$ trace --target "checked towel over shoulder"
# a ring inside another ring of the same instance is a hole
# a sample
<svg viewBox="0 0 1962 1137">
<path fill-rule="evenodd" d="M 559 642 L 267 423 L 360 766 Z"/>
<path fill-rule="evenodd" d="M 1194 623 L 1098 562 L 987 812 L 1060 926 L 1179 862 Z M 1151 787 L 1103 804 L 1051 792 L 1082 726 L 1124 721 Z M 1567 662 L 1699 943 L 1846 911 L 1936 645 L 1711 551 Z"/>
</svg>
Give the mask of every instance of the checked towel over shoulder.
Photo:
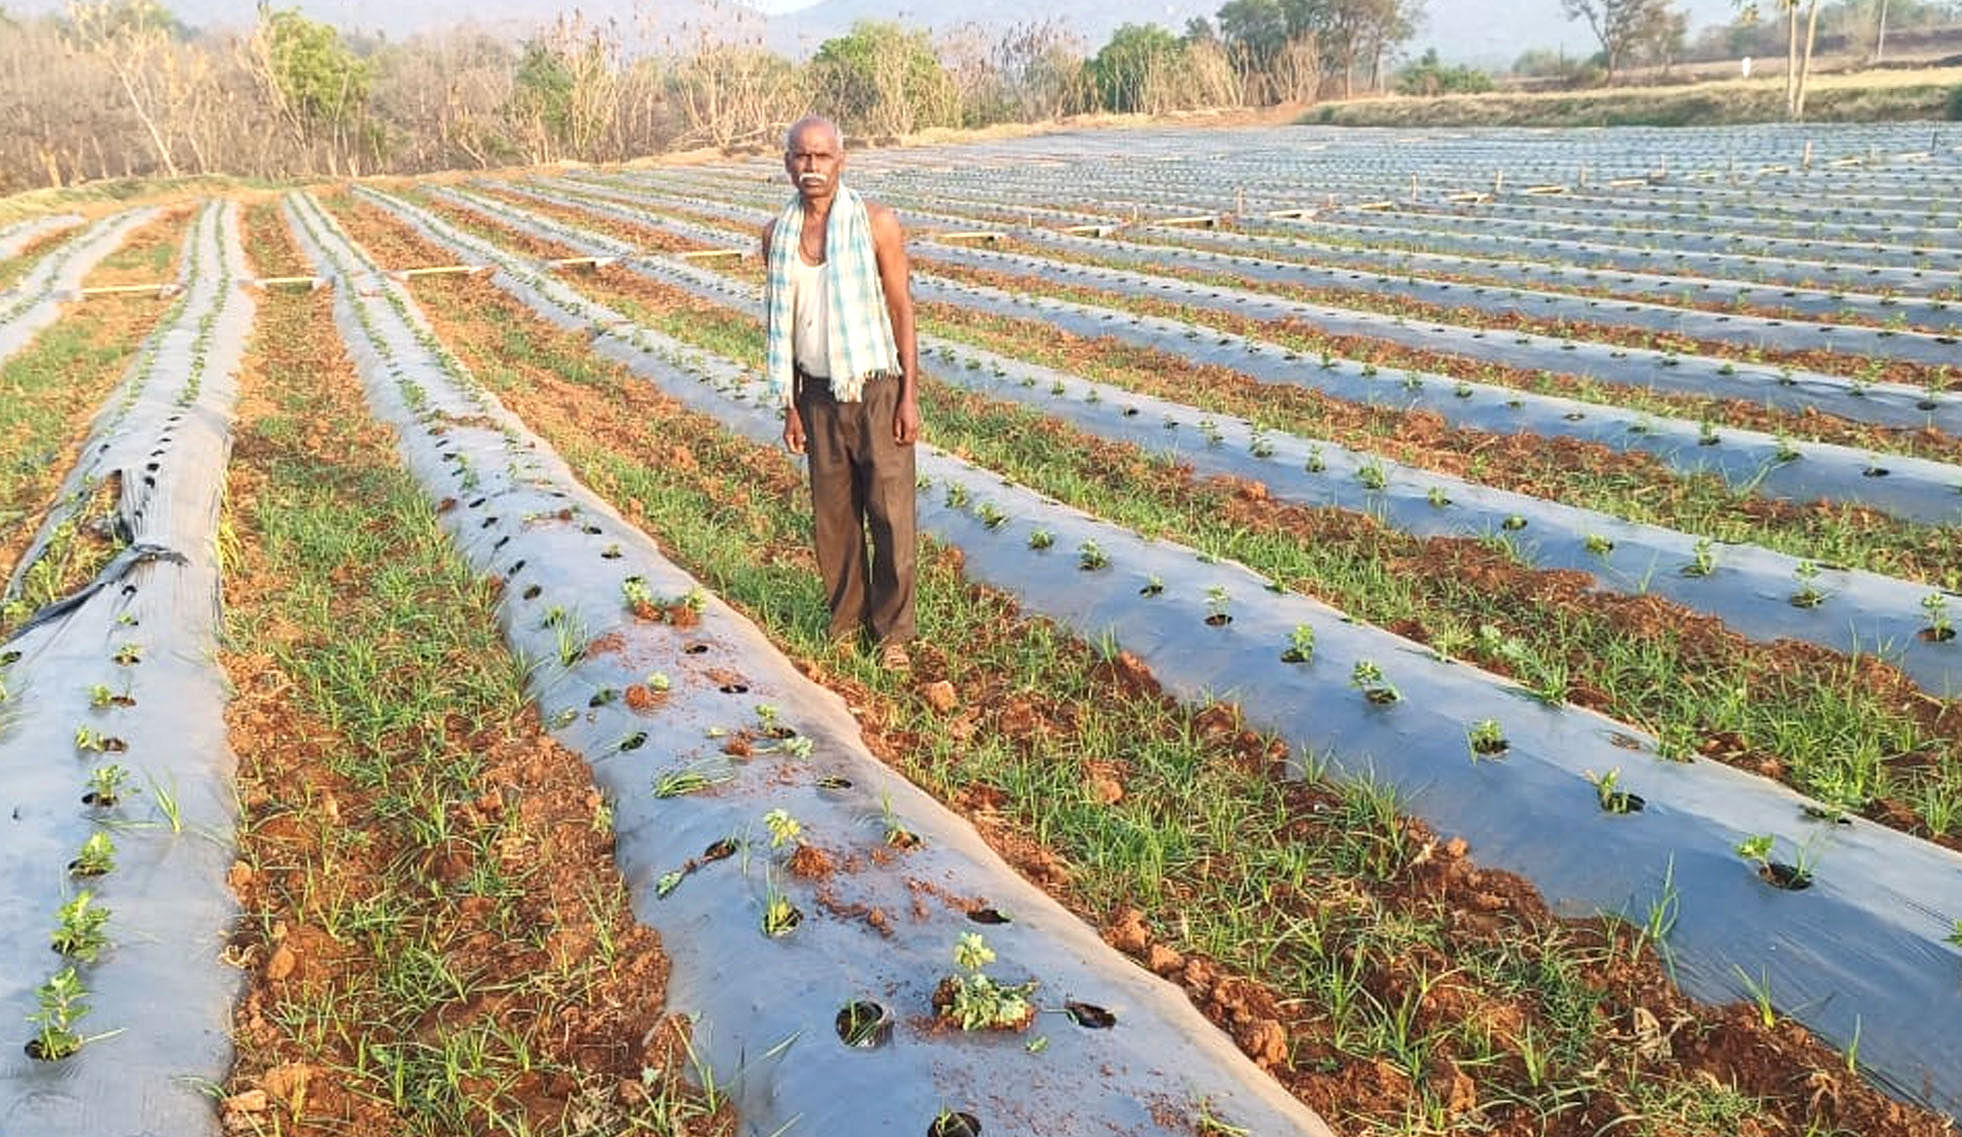
<svg viewBox="0 0 1962 1137">
<path fill-rule="evenodd" d="M 877 266 L 869 218 L 862 198 L 848 187 L 840 186 L 826 223 L 826 283 L 829 293 L 829 372 L 833 397 L 840 402 L 859 402 L 866 379 L 899 372 L 896 342 Z M 780 404 L 789 402 L 793 373 L 791 258 L 796 257 L 804 219 L 802 198 L 794 198 L 777 217 L 767 271 L 767 376 L 771 398 Z"/>
</svg>

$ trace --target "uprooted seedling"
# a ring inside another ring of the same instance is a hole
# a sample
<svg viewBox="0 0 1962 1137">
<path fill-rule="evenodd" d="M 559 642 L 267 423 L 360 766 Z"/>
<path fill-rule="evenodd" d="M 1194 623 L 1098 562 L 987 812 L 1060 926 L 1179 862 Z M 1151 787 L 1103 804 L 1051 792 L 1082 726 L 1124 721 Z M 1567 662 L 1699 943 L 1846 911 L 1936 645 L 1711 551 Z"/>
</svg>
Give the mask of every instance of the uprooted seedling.
<svg viewBox="0 0 1962 1137">
<path fill-rule="evenodd" d="M 1039 984 L 1034 980 L 1014 985 L 1001 984 L 984 973 L 983 968 L 997 959 L 996 955 L 979 933 L 964 933 L 957 941 L 953 954 L 958 973 L 943 979 L 933 994 L 932 1003 L 936 1013 L 942 1019 L 956 1024 L 964 1031 L 997 1030 L 1014 1032 L 1025 1029 L 1036 1015 L 1036 1007 L 1028 1000 Z"/>
</svg>

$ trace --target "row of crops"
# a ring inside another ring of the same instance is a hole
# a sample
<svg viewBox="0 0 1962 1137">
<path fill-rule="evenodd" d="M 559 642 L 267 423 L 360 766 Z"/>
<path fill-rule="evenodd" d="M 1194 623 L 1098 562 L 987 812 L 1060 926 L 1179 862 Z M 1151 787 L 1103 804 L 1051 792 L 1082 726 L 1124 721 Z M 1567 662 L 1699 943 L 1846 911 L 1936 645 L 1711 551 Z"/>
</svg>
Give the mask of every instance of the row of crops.
<svg viewBox="0 0 1962 1137">
<path fill-rule="evenodd" d="M 1952 1051 L 1962 963 L 1962 759 L 1953 708 L 1962 462 L 1953 434 L 1962 140 L 1901 128 L 1560 136 L 1139 132 L 856 156 L 852 178 L 909 223 L 926 372 L 920 515 L 931 540 L 921 675 L 900 678 L 824 655 L 790 469 L 761 396 L 756 267 L 746 250 L 783 195 L 768 163 L 299 194 L 256 206 L 255 244 L 291 243 L 286 269 L 247 268 L 231 203 L 185 216 L 175 293 L 75 444 L 44 504 L 1 532 L 13 565 L 0 675 L 0 765 L 11 782 L 1 1019 L 23 1023 L 23 1046 L 0 1060 L 0 1117 L 31 1130 L 313 1131 L 288 1065 L 231 1074 L 228 1018 L 243 981 L 262 1008 L 256 958 L 231 937 L 235 810 L 217 637 L 220 503 L 239 373 L 250 370 L 255 272 L 331 284 L 331 336 L 456 555 L 496 589 L 496 622 L 546 730 L 589 765 L 633 917 L 662 936 L 669 1006 L 692 1015 L 691 1081 L 730 1102 L 744 1132 L 1305 1132 L 1506 1127 L 1566 1133 L 1801 1114 L 1860 1131 L 1917 1133 L 1940 1120 L 1876 1101 L 1857 1076 L 1938 1115 L 1962 1104 Z M 30 251 L 6 298 L 25 350 L 146 213 L 0 235 Z M 407 1110 L 427 1077 L 397 1037 L 354 1047 L 353 1094 Z M 1669 988 L 1746 1008 L 1743 1026 L 1701 1023 Z M 1578 985 L 1568 967 L 1626 970 L 1632 996 Z M 1658 1073 L 1704 1062 L 1680 1095 Z"/>
</svg>

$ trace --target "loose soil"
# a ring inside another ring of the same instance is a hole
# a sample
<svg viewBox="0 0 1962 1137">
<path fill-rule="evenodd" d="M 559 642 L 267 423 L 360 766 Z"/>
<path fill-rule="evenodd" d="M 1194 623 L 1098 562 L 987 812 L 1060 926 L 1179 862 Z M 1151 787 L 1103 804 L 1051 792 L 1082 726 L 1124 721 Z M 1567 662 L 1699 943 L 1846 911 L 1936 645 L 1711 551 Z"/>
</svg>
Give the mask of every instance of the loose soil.
<svg viewBox="0 0 1962 1137">
<path fill-rule="evenodd" d="M 1417 1095 L 1441 1104 L 1450 1119 L 1498 1133 L 1596 1137 L 1603 1128 L 1639 1123 L 1649 1092 L 1703 1094 L 1715 1087 L 1764 1097 L 1728 1130 L 1752 1135 L 1799 1134 L 1820 1123 L 1887 1137 L 1934 1137 L 1950 1130 L 1946 1120 L 1896 1104 L 1845 1072 L 1843 1061 L 1789 1022 L 1766 1031 L 1746 1007 L 1703 1008 L 1677 994 L 1653 958 L 1627 944 L 1624 932 L 1555 920 L 1522 881 L 1474 867 L 1462 842 L 1440 842 L 1415 820 L 1396 823 L 1402 868 L 1382 881 L 1349 876 L 1263 897 L 1279 914 L 1310 919 L 1359 905 L 1379 914 L 1371 926 L 1407 919 L 1443 929 L 1443 941 L 1390 955 L 1357 946 L 1360 988 L 1384 1007 L 1411 1006 L 1424 1031 L 1447 1024 L 1513 1039 L 1534 1030 L 1550 1011 L 1525 987 L 1486 986 L 1456 971 L 1456 960 L 1496 950 L 1540 959 L 1540 945 L 1580 945 L 1594 964 L 1573 980 L 1590 992 L 1596 1028 L 1591 1053 L 1572 1056 L 1573 1068 L 1615 1070 L 1562 1111 L 1543 1118 L 1510 1103 L 1530 1099 L 1524 1067 L 1461 1069 L 1447 1043 L 1414 1079 L 1383 1058 L 1360 1060 L 1343 1051 L 1316 1001 L 1215 963 L 1178 939 L 1179 912 L 1212 875 L 1231 875 L 1229 863 L 1200 864 L 1190 880 L 1168 881 L 1172 898 L 1149 911 L 1078 890 L 1079 874 L 1065 854 L 1031 837 L 1027 810 L 1003 789 L 967 779 L 958 768 L 922 770 L 909 759 L 924 750 L 918 728 L 1014 748 L 1045 764 L 1069 760 L 1076 710 L 975 661 L 1003 654 L 977 642 L 920 645 L 912 679 L 900 690 L 873 689 L 829 671 L 821 656 L 801 655 L 798 665 L 853 705 L 875 751 L 969 817 L 997 850 L 1145 965 L 1170 976 L 1284 1084 L 1342 1128 L 1406 1128 Z M 750 555 L 757 564 L 809 565 L 809 550 L 766 517 L 798 509 L 802 481 L 781 454 L 736 440 L 614 367 L 592 365 L 601 382 L 574 383 L 546 359 L 585 358 L 584 341 L 533 322 L 486 282 L 449 278 L 414 285 L 443 340 L 483 374 L 510 369 L 523 378 L 500 389 L 500 397 L 608 493 L 607 463 L 585 463 L 584 455 L 613 455 L 672 473 L 729 511 L 723 522 L 758 535 Z M 1285 749 L 1242 728 L 1232 708 L 1180 709 L 1135 661 L 1100 662 L 1086 646 L 1024 616 L 1002 595 L 970 586 L 964 599 L 983 615 L 975 625 L 1005 642 L 1033 636 L 1093 680 L 1096 703 L 1138 708 L 1139 729 L 1176 731 L 1199 748 L 1196 769 L 1232 768 L 1285 800 L 1286 818 L 1271 830 L 1237 834 L 1246 846 L 1346 840 L 1337 799 L 1323 788 L 1283 780 Z M 928 549 L 921 573 L 944 583 L 959 573 L 958 553 Z M 922 691 L 950 683 L 967 709 L 949 721 L 934 710 Z M 511 324 L 521 324 L 538 357 L 516 358 L 503 348 Z M 401 239 L 366 219 L 350 225 L 357 238 L 385 245 Z M 661 524 L 631 500 L 621 503 L 659 539 Z M 771 627 L 772 613 L 752 610 L 751 616 Z M 1146 788 L 1133 785 L 1123 801 L 1137 800 Z"/>
</svg>

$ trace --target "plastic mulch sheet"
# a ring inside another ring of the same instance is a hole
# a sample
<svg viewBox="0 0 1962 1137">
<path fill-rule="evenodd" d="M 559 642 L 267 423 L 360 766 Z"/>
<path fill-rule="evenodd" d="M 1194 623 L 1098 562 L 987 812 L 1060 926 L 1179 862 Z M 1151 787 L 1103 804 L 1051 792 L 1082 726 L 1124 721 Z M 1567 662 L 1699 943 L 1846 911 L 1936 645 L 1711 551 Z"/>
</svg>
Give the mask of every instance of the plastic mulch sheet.
<svg viewBox="0 0 1962 1137">
<path fill-rule="evenodd" d="M 234 799 L 224 718 L 225 680 L 216 663 L 219 584 L 216 537 L 237 371 L 253 319 L 253 299 L 233 283 L 245 264 L 233 204 L 206 205 L 185 244 L 188 288 L 102 411 L 65 489 L 121 483 L 115 522 L 130 544 L 97 579 L 0 646 L 0 835 L 0 912 L 12 931 L 0 951 L 0 1132 L 36 1137 L 183 1137 L 220 1131 L 206 1088 L 223 1079 L 232 1059 L 228 1024 L 241 977 L 220 959 L 237 912 L 225 878 L 233 860 Z M 38 988 L 65 966 L 50 945 L 59 907 L 85 890 L 108 911 L 107 945 L 95 963 L 74 963 L 91 1011 L 72 1030 L 89 1041 L 60 1062 L 28 1057 Z M 73 876 L 69 868 L 93 836 L 113 841 L 115 867 L 101 876 Z M 128 772 L 116 805 L 91 804 L 92 772 L 115 765 Z"/>
</svg>

